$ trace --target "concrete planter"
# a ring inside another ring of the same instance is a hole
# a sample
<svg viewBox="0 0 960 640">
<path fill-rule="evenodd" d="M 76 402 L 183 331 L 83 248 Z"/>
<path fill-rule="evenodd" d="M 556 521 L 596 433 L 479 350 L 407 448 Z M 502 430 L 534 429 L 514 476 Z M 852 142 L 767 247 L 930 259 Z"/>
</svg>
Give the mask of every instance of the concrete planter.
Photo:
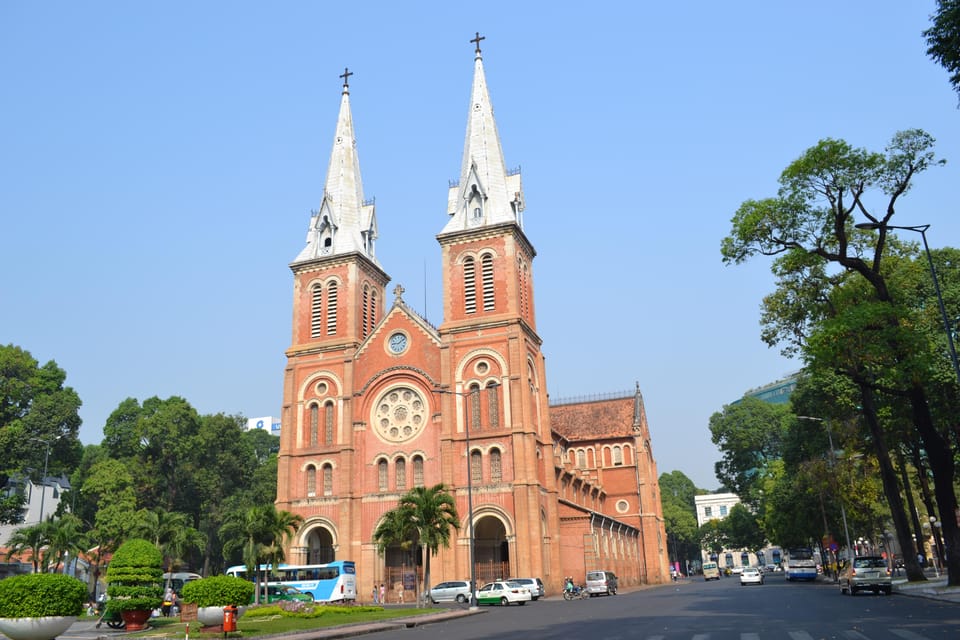
<svg viewBox="0 0 960 640">
<path fill-rule="evenodd" d="M 34 618 L 0 618 L 0 631 L 12 640 L 52 640 L 66 631 L 76 620 L 78 616 L 50 616 Z"/>
<path fill-rule="evenodd" d="M 208 627 L 219 627 L 223 625 L 224 611 L 224 607 L 216 606 L 212 607 L 199 607 L 197 611 L 197 618 L 201 625 Z M 238 607 L 237 618 L 243 617 L 242 616 L 246 609 L 245 605 L 244 607 Z"/>
</svg>

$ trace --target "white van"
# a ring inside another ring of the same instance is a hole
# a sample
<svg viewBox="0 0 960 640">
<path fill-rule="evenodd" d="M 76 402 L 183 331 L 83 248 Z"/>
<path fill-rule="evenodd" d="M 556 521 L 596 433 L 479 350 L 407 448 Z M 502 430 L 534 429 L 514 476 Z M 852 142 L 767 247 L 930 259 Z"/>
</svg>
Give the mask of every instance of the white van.
<svg viewBox="0 0 960 640">
<path fill-rule="evenodd" d="M 708 563 L 703 563 L 702 567 L 704 579 L 706 581 L 714 579 L 720 580 L 720 575 L 719 571 L 718 566 L 715 562 L 706 562 Z"/>
<path fill-rule="evenodd" d="M 609 571 L 591 571 L 586 573 L 586 590 L 590 597 L 601 594 L 610 595 L 616 595 L 618 586 L 618 580 L 616 575 Z"/>
</svg>

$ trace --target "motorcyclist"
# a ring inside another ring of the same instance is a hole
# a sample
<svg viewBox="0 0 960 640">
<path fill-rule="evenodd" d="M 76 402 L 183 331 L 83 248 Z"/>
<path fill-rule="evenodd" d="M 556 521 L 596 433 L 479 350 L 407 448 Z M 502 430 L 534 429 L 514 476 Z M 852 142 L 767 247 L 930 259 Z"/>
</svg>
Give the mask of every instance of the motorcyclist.
<svg viewBox="0 0 960 640">
<path fill-rule="evenodd" d="M 572 577 L 565 577 L 565 591 L 573 593 L 575 586 Z"/>
</svg>

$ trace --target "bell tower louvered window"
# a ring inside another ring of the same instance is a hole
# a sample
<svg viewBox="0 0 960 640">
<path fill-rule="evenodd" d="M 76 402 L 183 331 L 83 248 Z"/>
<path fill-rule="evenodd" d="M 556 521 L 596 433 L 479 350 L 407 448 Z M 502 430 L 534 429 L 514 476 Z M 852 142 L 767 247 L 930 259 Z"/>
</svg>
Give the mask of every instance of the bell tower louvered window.
<svg viewBox="0 0 960 640">
<path fill-rule="evenodd" d="M 337 330 L 337 312 L 338 292 L 336 283 L 332 283 L 328 286 L 327 301 L 327 335 L 335 335 Z"/>
<path fill-rule="evenodd" d="M 378 298 L 377 292 L 374 288 L 371 292 L 370 301 L 370 327 L 369 332 L 373 332 L 372 331 L 378 320 L 377 314 L 378 310 L 377 306 Z"/>
<path fill-rule="evenodd" d="M 487 254 L 482 257 L 482 277 L 483 299 L 483 307 L 484 311 L 493 311 L 495 308 L 494 278 L 493 256 Z"/>
<path fill-rule="evenodd" d="M 471 257 L 467 257 L 464 261 L 463 265 L 464 275 L 464 297 L 465 313 L 472 314 L 476 312 L 476 291 L 475 268 L 475 260 Z"/>
<path fill-rule="evenodd" d="M 366 338 L 369 330 L 369 287 L 365 286 L 364 285 L 362 295 L 362 314 L 361 323 L 362 337 Z"/>
<path fill-rule="evenodd" d="M 314 284 L 311 290 L 311 317 L 310 336 L 315 339 L 321 337 L 322 325 L 322 287 L 318 284 Z"/>
</svg>

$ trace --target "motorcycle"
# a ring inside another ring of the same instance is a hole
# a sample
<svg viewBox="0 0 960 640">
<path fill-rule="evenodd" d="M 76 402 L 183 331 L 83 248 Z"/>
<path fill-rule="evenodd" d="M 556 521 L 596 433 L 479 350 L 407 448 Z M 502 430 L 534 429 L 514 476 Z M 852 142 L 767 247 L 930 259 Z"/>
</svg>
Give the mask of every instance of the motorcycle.
<svg viewBox="0 0 960 640">
<path fill-rule="evenodd" d="M 585 599 L 589 597 L 588 593 L 585 586 L 573 585 L 566 588 L 563 593 L 563 598 L 568 601 L 571 601 L 577 599 Z"/>
</svg>

